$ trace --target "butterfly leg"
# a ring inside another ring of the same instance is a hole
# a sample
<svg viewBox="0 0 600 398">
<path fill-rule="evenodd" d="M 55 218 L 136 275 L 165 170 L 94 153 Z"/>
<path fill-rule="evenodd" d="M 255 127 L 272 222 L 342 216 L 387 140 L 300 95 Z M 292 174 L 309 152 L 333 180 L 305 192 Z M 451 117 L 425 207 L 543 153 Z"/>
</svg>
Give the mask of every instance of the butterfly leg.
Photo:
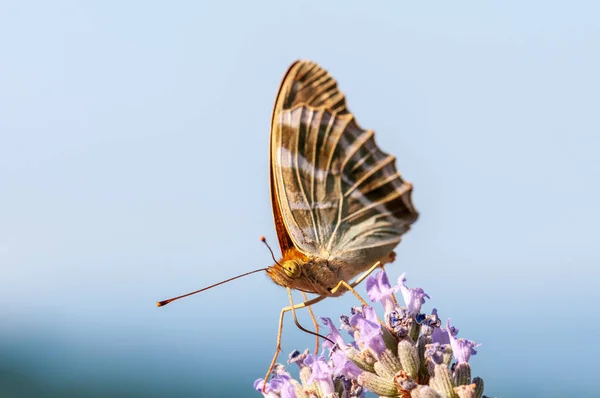
<svg viewBox="0 0 600 398">
<path fill-rule="evenodd" d="M 263 387 L 263 393 L 265 388 L 265 387 L 271 373 L 274 367 L 280 351 L 281 351 L 281 339 L 283 326 L 283 322 L 284 316 L 286 312 L 292 310 L 293 307 L 297 307 L 293 309 L 302 308 L 304 305 L 304 303 L 301 303 L 294 306 L 290 306 L 284 307 L 281 311 L 279 319 L 277 340 L 277 344 L 275 352 L 271 363 L 268 369 L 264 379 L 265 383 Z"/>
<path fill-rule="evenodd" d="M 352 292 L 359 301 L 360 301 L 363 306 L 369 306 L 369 304 L 355 291 L 353 287 L 354 283 L 352 285 L 347 283 L 348 282 L 341 280 L 338 284 L 333 290 L 332 288 L 332 293 L 335 293 L 339 288 L 344 287 L 348 290 Z M 382 325 L 384 325 L 383 321 L 377 316 L 378 322 Z"/>
<path fill-rule="evenodd" d="M 345 281 L 341 281 L 330 291 L 333 293 L 337 292 L 341 287 L 345 287 L 345 288 L 353 293 L 361 303 L 364 306 L 369 306 L 367 302 L 358 294 L 354 288 L 364 280 L 370 274 L 379 267 L 383 268 L 383 264 L 379 261 L 374 264 L 366 271 L 353 282 L 354 283 L 349 284 Z M 384 324 L 378 317 L 379 323 L 383 325 Z"/>
<path fill-rule="evenodd" d="M 315 327 L 315 331 L 316 335 L 315 334 L 316 339 L 315 350 L 315 355 L 317 355 L 319 350 L 319 334 L 318 336 L 319 330 L 319 325 L 313 312 L 311 306 L 308 306 L 307 308 L 309 312 L 311 318 Z M 309 300 L 305 292 L 301 292 L 302 295 L 305 302 Z"/>
<path fill-rule="evenodd" d="M 265 380 L 265 384 L 274 368 L 276 361 L 281 350 L 281 340 L 284 316 L 286 312 L 291 311 L 296 325 L 297 327 L 306 332 L 323 338 L 329 340 L 327 337 L 315 333 L 306 329 L 299 324 L 295 312 L 296 309 L 308 307 L 330 296 L 323 295 L 298 304 L 293 304 L 291 291 L 288 287 L 288 295 L 291 305 L 283 308 L 280 313 L 278 329 L 277 344 L 276 350 L 271 363 L 264 379 Z M 263 393 L 265 388 L 263 387 Z"/>
<path fill-rule="evenodd" d="M 342 287 L 343 287 L 352 292 L 355 296 L 361 303 L 364 306 L 369 306 L 367 302 L 360 296 L 352 286 L 342 279 L 332 290 L 331 288 L 331 293 L 334 294 Z"/>
<path fill-rule="evenodd" d="M 382 266 L 382 262 L 378 261 L 375 263 L 366 271 L 354 281 L 351 285 L 351 287 L 355 287 L 359 284 L 371 274 L 377 268 Z"/>
</svg>

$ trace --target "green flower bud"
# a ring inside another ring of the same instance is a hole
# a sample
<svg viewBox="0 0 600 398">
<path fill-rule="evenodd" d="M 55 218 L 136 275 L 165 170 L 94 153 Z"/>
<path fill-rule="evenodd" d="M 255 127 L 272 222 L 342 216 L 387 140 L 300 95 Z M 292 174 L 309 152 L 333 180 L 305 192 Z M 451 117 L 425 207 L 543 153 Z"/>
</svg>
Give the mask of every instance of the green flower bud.
<svg viewBox="0 0 600 398">
<path fill-rule="evenodd" d="M 417 348 L 413 342 L 409 339 L 404 339 L 399 342 L 398 347 L 398 355 L 402 368 L 411 378 L 416 379 L 418 374 L 418 370 L 420 365 Z"/>
<path fill-rule="evenodd" d="M 387 349 L 391 350 L 394 355 L 397 356 L 398 354 L 397 350 L 398 348 L 398 339 L 391 333 L 387 327 L 381 327 L 383 341 Z"/>
<path fill-rule="evenodd" d="M 388 380 L 375 374 L 365 372 L 361 374 L 358 378 L 359 384 L 378 395 L 382 396 L 391 397 L 395 397 L 400 396 L 400 392 L 394 383 L 390 380 Z"/>
<path fill-rule="evenodd" d="M 346 352 L 349 359 L 354 363 L 361 369 L 367 372 L 375 373 L 374 362 L 375 364 L 375 359 L 369 351 L 361 352 L 353 348 L 349 348 Z"/>
<path fill-rule="evenodd" d="M 475 397 L 478 398 L 482 398 L 484 389 L 484 383 L 483 379 L 479 377 L 475 377 L 473 380 L 473 382 L 476 386 L 475 391 Z"/>
<path fill-rule="evenodd" d="M 454 367 L 453 378 L 454 382 L 456 386 L 467 385 L 471 383 L 471 369 L 469 363 L 459 363 Z"/>
<path fill-rule="evenodd" d="M 387 373 L 394 377 L 396 373 L 402 370 L 402 366 L 397 356 L 393 354 L 390 350 L 386 350 L 380 355 L 379 362 L 386 369 Z"/>
<path fill-rule="evenodd" d="M 430 363 L 429 369 L 430 375 L 429 385 L 442 395 L 449 398 L 458 398 L 458 396 L 454 390 L 454 384 L 449 369 L 446 365 L 442 364 L 436 364 Z"/>
</svg>

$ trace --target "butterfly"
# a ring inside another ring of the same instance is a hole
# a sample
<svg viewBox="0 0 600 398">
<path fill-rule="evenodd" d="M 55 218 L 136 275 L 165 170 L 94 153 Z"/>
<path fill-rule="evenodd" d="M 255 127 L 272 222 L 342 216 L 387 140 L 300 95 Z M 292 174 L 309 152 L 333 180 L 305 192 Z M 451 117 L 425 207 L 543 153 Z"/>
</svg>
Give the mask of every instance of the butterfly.
<svg viewBox="0 0 600 398">
<path fill-rule="evenodd" d="M 328 297 L 341 295 L 355 286 L 377 267 L 394 260 L 394 250 L 403 236 L 419 216 L 412 202 L 412 184 L 405 181 L 395 167 L 395 157 L 380 150 L 375 142 L 373 130 L 363 130 L 347 107 L 345 97 L 330 74 L 314 62 L 301 60 L 293 63 L 284 76 L 277 95 L 272 115 L 270 145 L 270 178 L 271 198 L 274 221 L 282 257 L 270 267 L 245 273 L 194 292 L 159 302 L 157 306 L 163 306 L 173 301 L 253 273 L 264 271 L 277 284 L 287 288 L 290 305 L 281 310 L 276 351 L 265 379 L 270 375 L 279 354 L 284 312 L 292 311 L 297 327 L 321 338 L 310 306 Z M 310 331 L 302 327 L 296 319 L 295 309 L 308 307 L 318 332 Z M 293 305 L 291 289 L 303 292 L 306 302 Z M 318 294 L 309 301 L 304 293 Z M 350 284 L 351 280 L 362 273 L 360 277 Z"/>
<path fill-rule="evenodd" d="M 380 150 L 375 142 L 373 130 L 363 130 L 347 107 L 345 97 L 330 74 L 314 62 L 300 60 L 290 66 L 281 83 L 272 114 L 270 148 L 270 181 L 273 215 L 282 258 L 266 270 L 268 275 L 277 285 L 323 296 L 338 296 L 346 289 L 332 290 L 341 281 L 349 281 L 376 263 L 384 264 L 393 259 L 393 250 L 419 216 L 411 200 L 412 185 L 404 180 L 395 167 L 395 157 Z"/>
<path fill-rule="evenodd" d="M 375 143 L 373 130 L 363 130 L 347 107 L 345 97 L 330 74 L 312 61 L 297 61 L 290 66 L 281 83 L 272 114 L 270 145 L 270 176 L 271 198 L 275 226 L 282 255 L 281 259 L 266 269 L 267 275 L 277 284 L 287 288 L 290 306 L 283 309 L 280 315 L 276 350 L 265 379 L 269 377 L 279 355 L 284 313 L 291 310 L 297 327 L 317 336 L 317 352 L 319 335 L 318 326 L 309 306 L 327 297 L 338 296 L 353 288 L 373 270 L 394 259 L 394 249 L 419 215 L 412 202 L 412 184 L 405 181 L 395 167 L 395 157 L 382 151 Z M 312 332 L 302 327 L 297 320 L 294 309 L 308 307 L 318 331 Z M 317 298 L 293 305 L 291 289 L 317 294 Z M 349 281 L 362 273 L 351 285 Z"/>
</svg>

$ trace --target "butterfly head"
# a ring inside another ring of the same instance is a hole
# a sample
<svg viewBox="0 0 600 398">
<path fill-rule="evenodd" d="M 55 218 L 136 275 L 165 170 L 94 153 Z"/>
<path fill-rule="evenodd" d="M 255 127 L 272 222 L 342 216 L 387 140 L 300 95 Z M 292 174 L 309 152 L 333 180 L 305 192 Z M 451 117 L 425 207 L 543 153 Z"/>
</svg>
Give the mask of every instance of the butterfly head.
<svg viewBox="0 0 600 398">
<path fill-rule="evenodd" d="M 311 293 L 328 296 L 332 295 L 331 290 L 339 281 L 340 275 L 336 270 L 335 264 L 330 264 L 327 260 L 314 258 L 283 256 L 285 257 L 266 269 L 268 276 L 277 284 L 284 287 Z"/>
<path fill-rule="evenodd" d="M 284 260 L 286 261 L 281 261 L 267 268 L 267 273 L 275 283 L 285 287 L 290 287 L 295 285 L 294 281 L 301 277 L 302 273 L 302 268 L 299 262 L 295 260 Z"/>
</svg>

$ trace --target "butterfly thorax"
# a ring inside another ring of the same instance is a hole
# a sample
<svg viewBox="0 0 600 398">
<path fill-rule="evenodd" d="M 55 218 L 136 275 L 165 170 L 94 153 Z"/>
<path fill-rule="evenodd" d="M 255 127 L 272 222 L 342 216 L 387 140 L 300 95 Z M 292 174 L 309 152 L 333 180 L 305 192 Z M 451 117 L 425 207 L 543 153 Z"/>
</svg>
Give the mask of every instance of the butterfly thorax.
<svg viewBox="0 0 600 398">
<path fill-rule="evenodd" d="M 332 260 L 316 257 L 308 257 L 286 258 L 284 257 L 277 263 L 267 268 L 267 273 L 274 282 L 281 286 L 319 295 L 334 296 L 338 296 L 344 293 L 346 289 L 341 289 L 334 294 L 330 291 L 343 279 L 350 278 L 354 275 L 343 275 L 341 271 L 344 269 L 344 265 Z"/>
</svg>

